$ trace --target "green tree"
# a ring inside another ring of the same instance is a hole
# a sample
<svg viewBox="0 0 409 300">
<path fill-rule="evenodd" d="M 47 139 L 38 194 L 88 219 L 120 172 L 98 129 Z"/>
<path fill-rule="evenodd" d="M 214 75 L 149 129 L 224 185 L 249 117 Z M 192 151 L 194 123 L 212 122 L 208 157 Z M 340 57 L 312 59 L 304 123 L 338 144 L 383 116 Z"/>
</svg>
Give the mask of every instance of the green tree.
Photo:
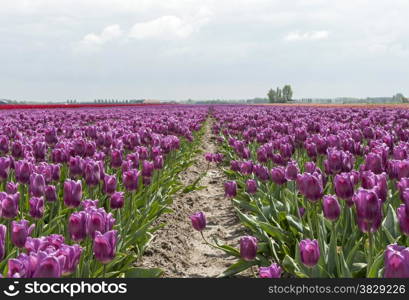
<svg viewBox="0 0 409 300">
<path fill-rule="evenodd" d="M 291 85 L 285 85 L 283 88 L 283 94 L 284 102 L 287 102 L 291 100 L 292 98 L 293 93 L 292 90 Z"/>
<path fill-rule="evenodd" d="M 277 87 L 276 92 L 277 98 L 276 102 L 281 103 L 283 102 L 283 98 L 282 91 L 279 87 Z"/>
<path fill-rule="evenodd" d="M 270 89 L 267 95 L 270 103 L 274 103 L 277 102 L 277 95 L 275 90 L 271 89 Z"/>
</svg>

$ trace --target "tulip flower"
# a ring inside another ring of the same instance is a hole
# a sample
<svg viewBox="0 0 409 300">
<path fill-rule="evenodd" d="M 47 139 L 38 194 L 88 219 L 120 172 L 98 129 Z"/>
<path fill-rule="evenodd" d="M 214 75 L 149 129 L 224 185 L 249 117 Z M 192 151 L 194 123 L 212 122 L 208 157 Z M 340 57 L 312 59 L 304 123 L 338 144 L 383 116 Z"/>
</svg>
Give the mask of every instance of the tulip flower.
<svg viewBox="0 0 409 300">
<path fill-rule="evenodd" d="M 356 207 L 357 215 L 357 220 L 358 226 L 362 232 L 374 232 L 378 230 L 381 224 L 382 215 L 381 202 L 377 195 L 375 191 L 371 190 L 360 189 L 353 197 L 353 201 Z"/>
<path fill-rule="evenodd" d="M 251 261 L 255 259 L 257 253 L 258 243 L 257 238 L 250 236 L 245 236 L 240 238 L 240 254 L 241 258 L 247 261 Z"/>
<path fill-rule="evenodd" d="M 20 183 L 24 184 L 28 184 L 30 181 L 30 176 L 32 167 L 30 163 L 29 162 L 24 160 L 21 160 L 16 162 L 15 167 L 16 180 Z"/>
<path fill-rule="evenodd" d="M 247 193 L 251 194 L 255 194 L 257 191 L 257 181 L 252 179 L 248 179 L 246 182 L 246 189 Z"/>
<path fill-rule="evenodd" d="M 61 277 L 62 273 L 62 269 L 64 262 L 64 257 L 60 257 L 58 258 L 45 252 L 41 251 L 36 254 L 36 262 L 35 269 L 33 273 L 33 278 L 57 278 Z"/>
<path fill-rule="evenodd" d="M 384 278 L 409 278 L 409 248 L 405 248 L 404 246 L 400 246 L 396 244 L 388 245 L 385 252 L 384 261 Z"/>
<path fill-rule="evenodd" d="M 14 245 L 18 248 L 23 248 L 25 245 L 28 236 L 30 236 L 33 231 L 35 227 L 35 224 L 29 225 L 29 221 L 25 220 L 20 220 L 22 221 L 12 221 L 11 226 L 11 240 Z"/>
<path fill-rule="evenodd" d="M 82 194 L 82 185 L 80 180 L 76 181 L 70 180 L 66 180 L 64 183 L 64 191 L 63 200 L 66 206 L 74 208 L 79 206 L 81 202 Z"/>
<path fill-rule="evenodd" d="M 110 195 L 114 193 L 117 187 L 117 180 L 115 175 L 109 176 L 111 175 L 105 175 L 103 182 L 103 190 L 106 194 Z"/>
<path fill-rule="evenodd" d="M 320 256 L 320 251 L 319 247 L 318 242 L 319 241 L 315 240 L 306 239 L 301 241 L 299 245 L 300 251 L 300 255 L 301 261 L 305 266 L 309 267 L 313 267 L 318 263 Z"/>
<path fill-rule="evenodd" d="M 31 217 L 35 219 L 40 219 L 43 217 L 44 213 L 44 201 L 43 197 L 32 197 L 29 201 L 30 208 L 29 212 Z"/>
<path fill-rule="evenodd" d="M 124 193 L 122 192 L 115 192 L 111 195 L 110 200 L 110 205 L 111 209 L 118 209 L 123 207 L 124 205 L 124 199 L 125 201 Z"/>
<path fill-rule="evenodd" d="M 106 264 L 110 262 L 114 259 L 116 252 L 117 234 L 117 230 L 112 230 L 102 234 L 98 230 L 95 234 L 93 245 L 93 251 L 96 259 L 103 264 Z"/>
<path fill-rule="evenodd" d="M 408 236 L 409 236 L 409 219 L 408 208 L 406 204 L 401 204 L 397 209 L 397 211 L 396 211 L 399 222 L 400 229 L 402 233 Z"/>
<path fill-rule="evenodd" d="M 9 195 L 4 192 L 0 192 L 0 217 L 8 219 L 12 219 L 16 217 L 17 216 L 19 211 L 19 207 L 20 193 L 16 193 L 11 195 Z"/>
<path fill-rule="evenodd" d="M 155 157 L 153 162 L 154 164 L 154 169 L 155 169 L 159 170 L 163 168 L 164 164 L 164 160 L 162 155 L 159 155 Z"/>
<path fill-rule="evenodd" d="M 292 180 L 296 180 L 297 179 L 297 175 L 301 172 L 300 171 L 296 162 L 292 161 L 288 163 L 286 168 L 285 171 L 285 178 L 290 181 Z"/>
<path fill-rule="evenodd" d="M 92 187 L 98 185 L 98 184 L 100 180 L 100 168 L 99 164 L 95 161 L 88 161 L 83 168 L 84 177 L 87 184 L 88 185 Z"/>
<path fill-rule="evenodd" d="M 114 150 L 111 155 L 111 167 L 113 168 L 117 168 L 121 167 L 122 163 L 122 152 L 118 150 Z"/>
<path fill-rule="evenodd" d="M 142 176 L 147 177 L 151 177 L 153 173 L 154 167 L 154 166 L 153 162 L 152 162 L 145 160 L 142 163 Z"/>
<path fill-rule="evenodd" d="M 7 180 L 10 168 L 10 166 L 11 162 L 9 158 L 4 157 L 0 157 L 0 180 L 3 181 Z"/>
<path fill-rule="evenodd" d="M 70 275 L 75 272 L 80 260 L 83 250 L 80 246 L 76 244 L 72 246 L 69 246 L 64 244 L 57 250 L 56 255 L 58 257 L 63 257 L 65 258 L 63 262 L 62 269 L 62 276 L 66 276 Z"/>
<path fill-rule="evenodd" d="M 79 242 L 85 239 L 87 235 L 87 213 L 84 211 L 79 211 L 81 212 L 72 213 L 68 221 L 68 231 L 72 240 L 78 242 Z"/>
<path fill-rule="evenodd" d="M 12 181 L 8 182 L 7 181 L 6 188 L 6 193 L 10 194 L 14 194 L 18 192 L 18 188 L 19 184 L 18 183 L 10 182 Z"/>
<path fill-rule="evenodd" d="M 123 173 L 123 183 L 125 187 L 128 191 L 133 191 L 137 190 L 138 186 L 139 176 L 140 172 L 138 170 L 134 169 L 131 170 Z"/>
<path fill-rule="evenodd" d="M 344 199 L 347 203 L 348 206 L 353 206 L 352 197 L 354 194 L 354 185 L 352 175 L 348 173 L 340 173 L 342 174 L 337 174 L 334 178 L 334 186 L 336 195 L 341 199 Z"/>
<path fill-rule="evenodd" d="M 297 181 L 296 181 L 299 192 L 312 202 L 315 202 L 322 198 L 323 194 L 323 186 L 322 177 L 321 175 L 317 173 L 312 174 L 306 173 L 302 173 L 304 174 L 299 174 L 297 177 Z"/>
<path fill-rule="evenodd" d="M 49 202 L 53 202 L 57 201 L 57 194 L 56 187 L 52 185 L 49 185 L 45 187 L 44 195 L 45 199 L 45 201 Z"/>
<path fill-rule="evenodd" d="M 198 231 L 201 231 L 205 229 L 206 225 L 206 218 L 204 213 L 202 212 L 197 212 L 189 217 L 192 223 L 193 228 Z"/>
<path fill-rule="evenodd" d="M 274 263 L 268 267 L 260 267 L 259 270 L 259 277 L 262 278 L 280 278 L 282 273 L 282 269 L 278 264 Z"/>
<path fill-rule="evenodd" d="M 277 167 L 272 169 L 270 175 L 271 173 L 271 180 L 275 183 L 279 185 L 281 185 L 287 182 L 287 180 L 285 176 L 285 168 L 283 167 Z"/>
<path fill-rule="evenodd" d="M 339 203 L 335 196 L 329 195 L 324 195 L 322 205 L 324 217 L 331 221 L 335 221 L 339 218 L 341 210 L 340 204 Z"/>
<path fill-rule="evenodd" d="M 225 193 L 225 197 L 232 198 L 236 196 L 237 192 L 237 185 L 235 181 L 228 181 L 224 183 Z"/>
</svg>

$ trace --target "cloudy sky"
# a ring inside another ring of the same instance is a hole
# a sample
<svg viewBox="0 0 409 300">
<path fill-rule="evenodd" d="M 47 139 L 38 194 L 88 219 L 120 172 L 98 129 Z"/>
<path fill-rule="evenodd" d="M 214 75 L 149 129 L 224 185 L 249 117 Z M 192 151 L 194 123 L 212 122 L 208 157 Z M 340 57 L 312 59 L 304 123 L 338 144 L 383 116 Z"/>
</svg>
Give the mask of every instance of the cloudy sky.
<svg viewBox="0 0 409 300">
<path fill-rule="evenodd" d="M 100 98 L 202 99 L 209 98 L 240 99 L 264 96 L 269 88 L 290 83 L 294 90 L 294 97 L 389 96 L 398 92 L 409 95 L 409 1 L 403 0 L 159 0 L 0 0 L 0 98 L 34 100 L 64 100 L 70 98 L 85 100 Z"/>
</svg>

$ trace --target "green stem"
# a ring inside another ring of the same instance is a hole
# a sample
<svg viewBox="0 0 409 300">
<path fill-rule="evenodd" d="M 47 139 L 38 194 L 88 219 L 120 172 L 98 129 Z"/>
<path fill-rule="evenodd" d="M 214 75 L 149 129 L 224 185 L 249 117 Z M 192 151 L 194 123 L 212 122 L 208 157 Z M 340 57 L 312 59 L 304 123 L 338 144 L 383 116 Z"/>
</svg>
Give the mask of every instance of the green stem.
<svg viewBox="0 0 409 300">
<path fill-rule="evenodd" d="M 369 274 L 370 270 L 373 263 L 373 233 L 369 231 L 368 234 L 369 247 L 368 252 L 368 260 L 367 273 L 367 277 Z"/>
</svg>

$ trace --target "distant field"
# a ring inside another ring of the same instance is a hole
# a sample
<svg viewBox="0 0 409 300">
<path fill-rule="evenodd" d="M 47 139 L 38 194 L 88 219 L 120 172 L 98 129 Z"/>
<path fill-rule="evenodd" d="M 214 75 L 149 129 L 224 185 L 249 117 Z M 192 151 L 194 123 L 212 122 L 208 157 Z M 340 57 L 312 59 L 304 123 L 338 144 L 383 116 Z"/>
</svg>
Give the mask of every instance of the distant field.
<svg viewBox="0 0 409 300">
<path fill-rule="evenodd" d="M 154 103 L 150 104 L 136 103 L 138 104 L 41 104 L 13 105 L 0 105 L 0 110 L 21 109 L 44 109 L 67 108 L 106 108 L 113 107 L 130 106 L 134 107 L 141 106 L 167 105 L 168 104 L 158 104 Z"/>
</svg>

